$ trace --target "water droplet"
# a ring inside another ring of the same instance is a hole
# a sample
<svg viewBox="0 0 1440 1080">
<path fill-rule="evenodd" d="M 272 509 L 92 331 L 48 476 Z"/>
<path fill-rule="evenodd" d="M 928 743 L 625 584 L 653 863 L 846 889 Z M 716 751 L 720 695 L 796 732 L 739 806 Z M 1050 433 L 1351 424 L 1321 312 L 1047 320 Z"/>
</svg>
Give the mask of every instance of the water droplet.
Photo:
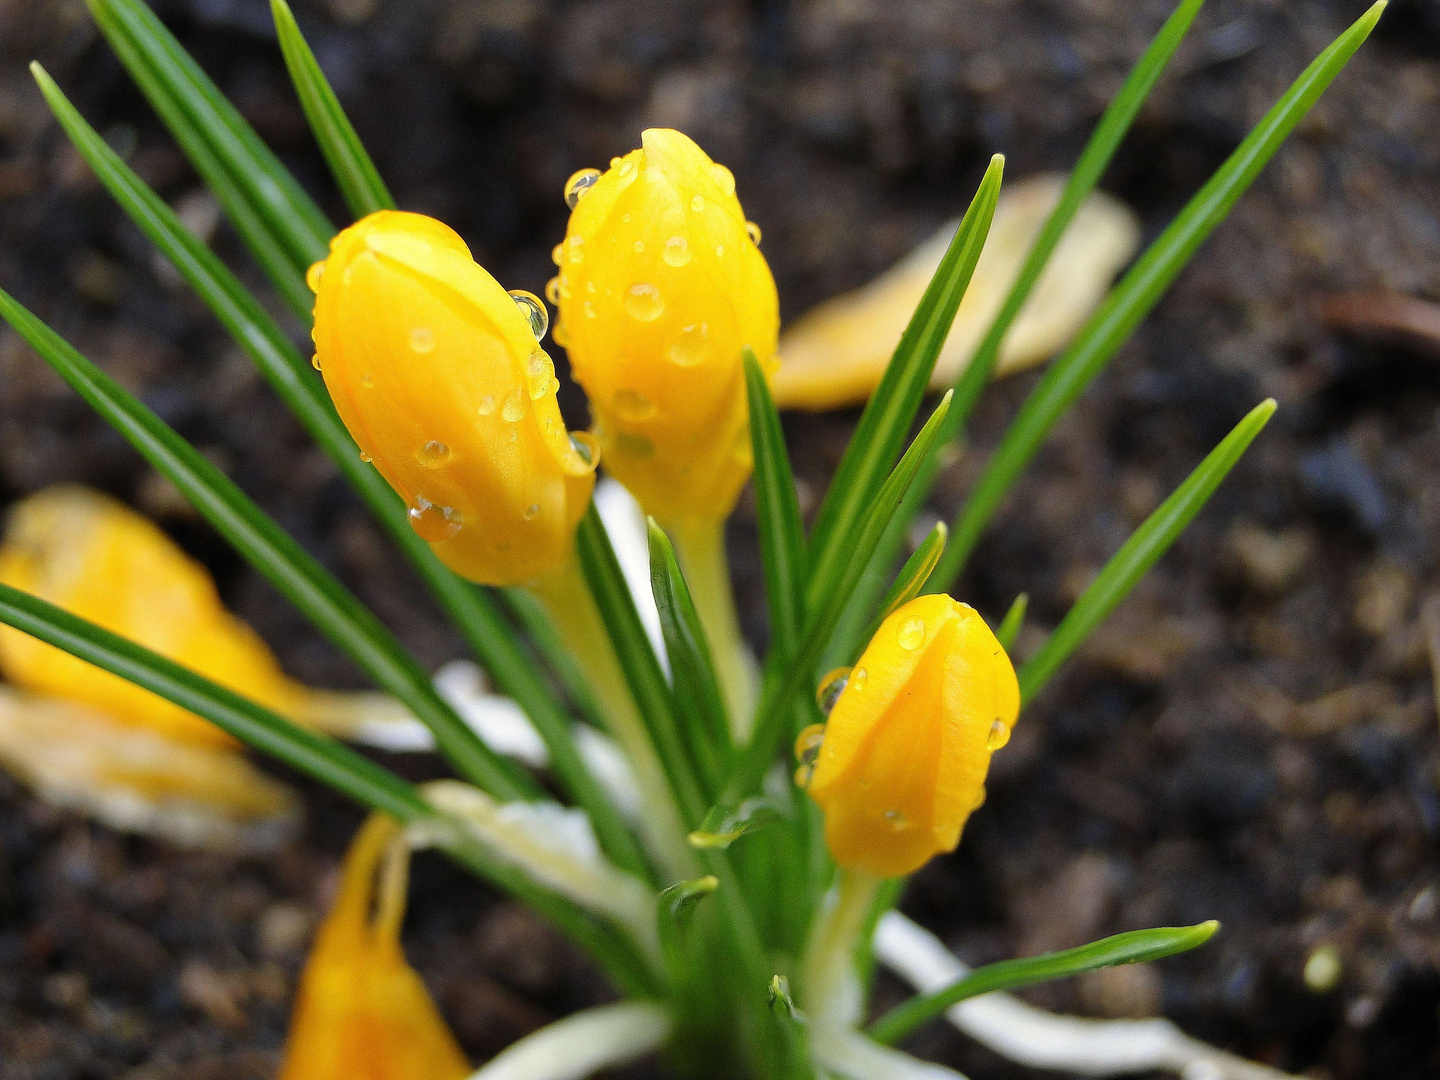
<svg viewBox="0 0 1440 1080">
<path fill-rule="evenodd" d="M 598 466 L 601 452 L 598 442 L 589 432 L 570 432 L 569 437 L 571 446 L 584 463 L 587 471 L 592 471 Z"/>
<path fill-rule="evenodd" d="M 444 466 L 450 459 L 452 455 L 451 449 L 443 442 L 432 440 L 424 444 L 417 453 L 417 459 L 423 467 L 434 469 Z"/>
<path fill-rule="evenodd" d="M 987 789 L 982 785 L 979 790 L 972 806 L 972 811 L 977 810 L 984 805 L 987 797 Z"/>
<path fill-rule="evenodd" d="M 594 281 L 587 281 L 586 286 L 586 291 L 588 294 L 595 295 L 598 291 L 597 287 Z"/>
<path fill-rule="evenodd" d="M 987 735 L 986 748 L 993 752 L 1005 746 L 1011 737 L 1011 730 L 998 718 L 993 721 Z"/>
<path fill-rule="evenodd" d="M 572 264 L 578 264 L 582 262 L 584 257 L 583 240 L 579 235 L 568 237 L 566 244 L 568 261 Z"/>
<path fill-rule="evenodd" d="M 522 403 L 520 390 L 510 391 L 506 398 L 501 413 L 503 420 L 512 423 L 518 422 L 524 415 L 524 407 Z"/>
<path fill-rule="evenodd" d="M 551 332 L 552 340 L 561 347 L 567 347 L 569 343 L 569 334 L 563 321 L 557 321 Z"/>
<path fill-rule="evenodd" d="M 807 786 L 812 776 L 823 744 L 825 729 L 824 724 L 812 724 L 803 729 L 799 734 L 794 745 L 794 753 L 799 765 L 795 775 L 795 783 L 801 787 Z"/>
<path fill-rule="evenodd" d="M 718 163 L 712 163 L 711 170 L 713 178 L 727 197 L 734 194 L 736 185 L 734 175 L 728 167 Z"/>
<path fill-rule="evenodd" d="M 613 395 L 612 404 L 620 418 L 627 423 L 637 423 L 645 421 L 655 416 L 657 411 L 656 405 L 639 392 L 632 389 L 619 389 Z"/>
<path fill-rule="evenodd" d="M 365 374 L 360 376 L 360 385 L 367 390 L 371 390 L 375 389 L 375 376 L 370 374 L 367 370 Z"/>
<path fill-rule="evenodd" d="M 527 385 L 531 400 L 538 400 L 544 397 L 550 389 L 554 374 L 554 366 L 549 356 L 538 347 L 531 355 L 527 363 Z"/>
<path fill-rule="evenodd" d="M 665 263 L 673 267 L 685 266 L 691 258 L 688 242 L 684 236 L 674 235 L 666 241 L 662 251 L 662 258 Z"/>
<path fill-rule="evenodd" d="M 708 323 L 699 323 L 682 328 L 667 348 L 666 355 L 671 362 L 682 367 L 693 367 L 703 362 L 709 356 L 708 335 Z"/>
<path fill-rule="evenodd" d="M 592 301 L 586 300 L 582 306 L 582 310 L 586 318 L 593 319 L 597 317 L 597 311 Z"/>
<path fill-rule="evenodd" d="M 721 244 L 716 246 L 715 253 L 717 257 L 723 257 L 726 250 L 725 245 Z"/>
<path fill-rule="evenodd" d="M 560 288 L 561 280 L 558 275 L 548 279 L 545 288 L 545 295 L 546 299 L 551 305 L 558 306 L 560 299 Z"/>
<path fill-rule="evenodd" d="M 321 362 L 318 352 L 312 355 L 312 367 L 319 372 L 321 369 Z"/>
<path fill-rule="evenodd" d="M 664 301 L 657 287 L 648 283 L 638 283 L 630 286 L 625 296 L 624 305 L 627 312 L 638 320 L 647 322 L 656 320 L 664 311 Z"/>
<path fill-rule="evenodd" d="M 653 442 L 645 436 L 627 432 L 618 432 L 615 437 L 615 448 L 617 452 L 633 457 L 646 458 L 652 457 L 655 451 Z"/>
<path fill-rule="evenodd" d="M 545 336 L 549 323 L 549 315 L 544 303 L 532 293 L 524 290 L 511 290 L 509 294 L 516 304 L 521 313 L 527 320 L 533 335 L 537 341 Z"/>
<path fill-rule="evenodd" d="M 618 170 L 618 174 L 622 178 L 628 177 L 635 172 L 635 162 L 629 158 L 621 160 Z"/>
<path fill-rule="evenodd" d="M 908 827 L 908 822 L 904 813 L 896 809 L 888 809 L 883 812 L 882 816 L 889 827 L 895 831 L 902 831 Z"/>
<path fill-rule="evenodd" d="M 691 210 L 697 213 L 703 211 L 705 205 L 705 201 L 702 195 L 697 194 L 692 197 L 690 204 Z"/>
<path fill-rule="evenodd" d="M 306 283 L 312 293 L 318 293 L 325 267 L 325 259 L 312 264 L 307 270 L 306 275 Z"/>
<path fill-rule="evenodd" d="M 412 528 L 421 538 L 433 543 L 439 543 L 451 539 L 461 531 L 461 517 L 453 508 L 438 506 L 423 497 L 417 497 L 414 504 L 409 507 L 408 516 Z"/>
<path fill-rule="evenodd" d="M 636 240 L 633 245 L 633 249 L 635 253 L 640 254 L 645 251 L 645 243 L 641 240 Z"/>
<path fill-rule="evenodd" d="M 601 175 L 600 170 L 593 168 L 584 168 L 576 172 L 566 181 L 563 191 L 564 200 L 570 209 L 574 210 L 580 200 L 599 179 Z"/>
<path fill-rule="evenodd" d="M 496 406 L 496 402 L 493 395 L 485 394 L 480 399 L 477 408 L 477 412 L 482 416 L 490 416 L 495 412 Z"/>
<path fill-rule="evenodd" d="M 552 250 L 551 254 L 552 262 L 557 266 L 561 265 L 564 257 L 565 246 L 563 242 L 556 245 Z"/>
<path fill-rule="evenodd" d="M 371 456 L 362 450 L 359 453 L 359 457 L 361 461 L 369 464 L 372 460 Z"/>
<path fill-rule="evenodd" d="M 746 221 L 746 228 L 747 235 L 751 243 L 758 247 L 761 242 L 762 232 L 758 224 L 752 221 Z"/>
<path fill-rule="evenodd" d="M 816 701 L 822 713 L 828 717 L 846 686 L 852 670 L 848 667 L 840 667 L 829 672 L 821 679 L 816 692 Z"/>
<path fill-rule="evenodd" d="M 862 691 L 868 678 L 868 672 L 866 668 L 862 667 L 857 667 L 852 673 L 848 682 L 849 687 L 853 693 L 858 693 Z"/>
<path fill-rule="evenodd" d="M 428 327 L 415 327 L 410 331 L 409 342 L 410 347 L 415 353 L 425 354 L 431 352 L 435 345 L 433 333 Z"/>
<path fill-rule="evenodd" d="M 531 504 L 524 510 L 523 517 L 525 521 L 533 521 L 540 515 L 540 508 L 539 504 Z"/>
<path fill-rule="evenodd" d="M 613 169 L 621 164 L 622 158 L 618 156 L 613 156 L 609 162 L 609 167 Z"/>
<path fill-rule="evenodd" d="M 911 652 L 916 649 L 924 642 L 925 630 L 924 620 L 917 618 L 912 618 L 905 621 L 900 628 L 897 635 L 897 642 L 901 648 Z"/>
</svg>

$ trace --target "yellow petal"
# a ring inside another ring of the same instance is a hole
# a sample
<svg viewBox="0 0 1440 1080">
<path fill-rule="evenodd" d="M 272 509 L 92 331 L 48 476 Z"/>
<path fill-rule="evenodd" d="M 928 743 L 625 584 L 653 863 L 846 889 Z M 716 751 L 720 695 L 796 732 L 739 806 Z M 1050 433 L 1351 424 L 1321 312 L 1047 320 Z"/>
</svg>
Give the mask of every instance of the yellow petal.
<svg viewBox="0 0 1440 1080">
<path fill-rule="evenodd" d="M 954 849 L 966 819 L 982 800 L 991 753 L 1007 741 L 1020 707 L 1018 685 L 1008 657 L 982 618 L 971 608 L 943 595 L 925 595 L 904 605 L 883 622 L 858 662 L 830 714 L 808 792 L 824 810 L 826 843 L 839 866 L 888 877 L 911 873 L 935 854 Z"/>
<path fill-rule="evenodd" d="M 718 521 L 727 515 L 752 469 L 741 349 L 748 344 L 767 367 L 775 354 L 779 305 L 772 276 L 735 195 L 733 176 L 679 131 L 652 128 L 642 134 L 643 147 L 619 159 L 580 196 L 570 219 L 565 241 L 556 249 L 559 271 L 554 286 L 560 317 L 556 338 L 567 348 L 575 377 L 587 391 L 607 470 L 625 485 L 648 512 L 668 526 L 687 520 Z"/>
<path fill-rule="evenodd" d="M 378 813 L 366 821 L 346 857 L 339 895 L 318 933 L 301 978 L 279 1080 L 458 1080 L 472 1072 L 418 974 L 406 963 L 398 936 L 404 913 L 408 852 L 399 824 Z"/>
<path fill-rule="evenodd" d="M 815 411 L 863 403 L 875 389 L 959 222 L 950 222 L 893 268 L 868 285 L 819 306 L 786 330 L 780 344 L 781 366 L 774 379 L 774 394 L 780 407 Z M 1047 359 L 1071 340 L 1102 298 L 1113 277 L 1136 253 L 1140 233 L 1136 216 L 1117 200 L 1098 192 L 1082 204 L 1004 340 L 997 363 L 997 375 L 1018 371 Z M 931 389 L 947 388 L 959 377 L 1014 282 L 1030 246 L 1062 193 L 1065 177 L 1038 176 L 1006 188 L 1001 195 L 986 244 L 931 378 Z"/>
<path fill-rule="evenodd" d="M 307 693 L 282 673 L 271 651 L 249 626 L 234 617 L 222 605 L 210 575 L 151 522 L 106 495 L 75 485 L 58 485 L 30 497 L 13 507 L 0 553 L 0 581 L 30 593 L 134 641 L 282 714 L 293 715 Z M 10 627 L 0 628 L 0 669 L 8 680 L 25 689 L 90 705 L 117 721 L 145 727 L 173 738 L 199 744 L 234 745 L 231 739 L 205 720 L 137 686 Z"/>
<path fill-rule="evenodd" d="M 495 585 L 521 584 L 560 565 L 570 555 L 575 527 L 591 496 L 595 463 L 576 451 L 559 413 L 554 367 L 513 298 L 473 259 L 460 237 L 441 223 L 418 214 L 381 211 L 339 233 L 325 262 L 312 267 L 311 280 L 317 290 L 315 333 L 318 362 L 336 408 L 360 448 L 408 505 L 412 525 L 451 569 L 474 581 Z"/>
<path fill-rule="evenodd" d="M 292 835 L 300 821 L 300 804 L 289 788 L 259 773 L 238 753 L 228 748 L 182 742 L 120 721 L 104 713 L 70 701 L 0 689 L 0 764 L 23 780 L 46 802 L 86 813 L 114 828 L 157 836 L 185 845 L 251 853 L 273 849 Z"/>
</svg>

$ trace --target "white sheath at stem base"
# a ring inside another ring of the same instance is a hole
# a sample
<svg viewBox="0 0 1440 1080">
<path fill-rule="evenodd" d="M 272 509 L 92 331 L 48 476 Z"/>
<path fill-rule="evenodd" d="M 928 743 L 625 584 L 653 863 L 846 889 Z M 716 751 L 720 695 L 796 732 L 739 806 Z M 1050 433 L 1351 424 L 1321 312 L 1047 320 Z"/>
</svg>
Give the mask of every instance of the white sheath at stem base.
<svg viewBox="0 0 1440 1080">
<path fill-rule="evenodd" d="M 659 1005 L 649 1002 L 625 1002 L 581 1011 L 542 1028 L 511 1045 L 475 1073 L 468 1080 L 578 1080 L 603 1069 L 621 1065 L 658 1050 L 668 1036 L 671 1027 L 669 1016 Z"/>
<path fill-rule="evenodd" d="M 1298 1080 L 1290 1075 L 1228 1053 L 1185 1035 L 1168 1020 L 1097 1020 L 1058 1015 L 1030 1006 L 1008 993 L 994 992 L 954 1004 L 945 1016 L 957 1028 L 1008 1059 L 1036 1068 L 1061 1070 L 1088 1076 L 1111 1076 L 1157 1070 L 1176 1072 L 1185 1080 Z M 874 942 L 876 958 L 923 994 L 939 990 L 967 974 L 969 969 L 952 955 L 939 939 L 898 912 L 886 912 L 877 926 Z"/>
</svg>

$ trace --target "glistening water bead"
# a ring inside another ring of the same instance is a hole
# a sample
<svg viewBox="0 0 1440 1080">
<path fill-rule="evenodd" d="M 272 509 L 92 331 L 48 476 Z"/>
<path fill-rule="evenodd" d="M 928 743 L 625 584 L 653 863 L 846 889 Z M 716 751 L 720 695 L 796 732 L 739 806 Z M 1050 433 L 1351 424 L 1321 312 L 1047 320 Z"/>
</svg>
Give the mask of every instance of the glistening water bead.
<svg viewBox="0 0 1440 1080">
<path fill-rule="evenodd" d="M 585 168 L 573 173 L 564 186 L 563 192 L 565 203 L 569 209 L 574 210 L 580 200 L 600 178 L 601 174 L 600 170 L 593 168 Z"/>
<path fill-rule="evenodd" d="M 829 716 L 841 694 L 846 688 L 852 669 L 848 667 L 841 667 L 830 671 L 821 679 L 816 691 L 816 702 L 822 714 Z"/>
<path fill-rule="evenodd" d="M 655 321 L 664 311 L 664 300 L 659 290 L 655 285 L 647 283 L 636 283 L 628 288 L 624 301 L 625 311 L 635 319 L 645 322 Z"/>
<path fill-rule="evenodd" d="M 993 752 L 1005 746 L 1011 737 L 1011 730 L 998 718 L 993 721 L 987 734 L 986 747 Z"/>
<path fill-rule="evenodd" d="M 438 506 L 423 497 L 417 496 L 415 502 L 409 507 L 408 518 L 412 529 L 423 539 L 432 543 L 438 543 L 451 539 L 460 532 L 462 525 L 459 515 L 455 510 L 449 507 Z"/>
<path fill-rule="evenodd" d="M 549 325 L 549 315 L 544 303 L 532 293 L 524 290 L 511 290 L 509 294 L 527 320 L 533 335 L 537 341 L 544 337 Z"/>
<path fill-rule="evenodd" d="M 925 625 L 923 619 L 914 618 L 904 621 L 897 634 L 897 644 L 908 652 L 916 649 L 923 643 L 925 634 Z"/>
<path fill-rule="evenodd" d="M 807 786 L 813 774 L 824 739 L 825 728 L 824 724 L 813 724 L 804 728 L 797 737 L 794 748 L 795 756 L 799 764 L 794 777 L 795 783 L 799 788 Z"/>
</svg>

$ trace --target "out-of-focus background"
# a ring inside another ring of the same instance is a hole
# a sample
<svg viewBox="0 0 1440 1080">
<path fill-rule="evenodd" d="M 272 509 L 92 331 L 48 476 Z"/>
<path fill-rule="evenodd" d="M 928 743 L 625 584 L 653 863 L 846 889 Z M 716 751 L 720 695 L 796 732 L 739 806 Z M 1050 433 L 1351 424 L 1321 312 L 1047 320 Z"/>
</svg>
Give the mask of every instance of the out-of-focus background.
<svg viewBox="0 0 1440 1080">
<path fill-rule="evenodd" d="M 1168 1015 L 1190 1032 L 1286 1069 L 1332 1080 L 1416 1080 L 1440 1074 L 1440 760 L 1432 666 L 1440 661 L 1440 501 L 1440 338 L 1431 302 L 1440 294 L 1440 3 L 1395 0 L 1377 32 L 1045 449 L 974 558 L 958 594 L 993 618 L 1028 590 L 1035 634 L 1055 624 L 1093 572 L 1244 411 L 1267 394 L 1281 402 L 1278 416 L 1183 540 L 1023 719 L 958 852 L 921 872 L 904 903 L 971 963 L 1059 948 L 1128 928 L 1220 918 L 1225 929 L 1203 950 L 1159 964 L 1098 972 L 1027 994 L 1043 1005 L 1100 1016 Z M 565 218 L 560 186 L 572 171 L 629 150 L 649 125 L 679 126 L 731 168 L 779 283 L 785 317 L 870 279 L 964 206 L 990 153 L 1005 152 L 1011 178 L 1067 167 L 1128 68 L 1170 9 L 1168 0 L 310 0 L 297 5 L 302 27 L 402 206 L 445 218 L 507 287 L 541 291 Z M 253 283 L 260 283 L 205 191 L 93 28 L 81 0 L 0 0 L 0 282 L 187 435 L 369 602 L 431 669 L 463 653 L 376 527 L 218 327 L 119 212 L 51 122 L 24 64 L 40 58 L 110 143 Z M 308 784 L 306 832 L 277 859 L 226 859 L 119 835 L 43 805 L 0 775 L 0 1079 L 245 1080 L 273 1075 L 298 965 L 359 812 Z M 1211 0 L 1104 181 L 1155 235 L 1303 66 L 1366 6 L 1363 0 Z M 0 331 L 0 498 L 7 503 L 61 479 L 97 485 L 151 515 L 217 574 L 226 600 L 267 638 L 292 673 L 316 685 L 358 686 L 357 676 L 8 330 Z M 536 919 L 431 856 L 418 859 L 405 945 L 474 1060 L 606 991 L 591 968 Z M 284 74 L 263 0 L 165 0 L 157 10 L 338 222 L 345 220 Z M 978 410 L 971 451 L 945 473 L 931 506 L 950 515 L 1036 375 L 999 383 Z M 854 412 L 786 420 L 806 502 L 814 505 L 854 423 Z M 764 641 L 752 507 L 743 497 L 729 536 L 748 632 Z M 1031 1076 L 933 1024 L 911 1046 L 986 1079 Z M 1343 968 L 1333 990 L 1306 988 L 1305 961 L 1322 945 L 1335 948 Z M 561 393 L 572 427 L 585 423 L 583 399 L 571 385 Z M 435 762 L 395 758 L 386 762 L 421 777 Z"/>
</svg>

